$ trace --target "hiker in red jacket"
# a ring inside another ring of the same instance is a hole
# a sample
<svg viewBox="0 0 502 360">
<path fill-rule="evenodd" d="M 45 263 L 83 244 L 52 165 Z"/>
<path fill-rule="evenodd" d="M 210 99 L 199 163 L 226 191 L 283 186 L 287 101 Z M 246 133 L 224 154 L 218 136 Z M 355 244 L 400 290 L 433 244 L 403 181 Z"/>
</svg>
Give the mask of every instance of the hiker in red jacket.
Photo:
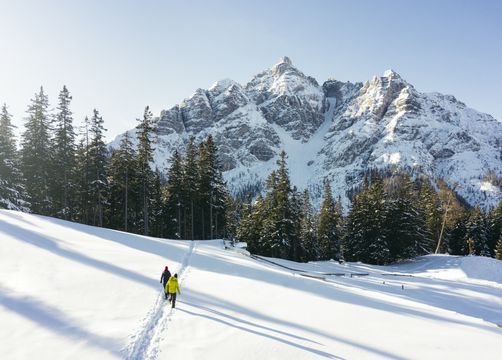
<svg viewBox="0 0 502 360">
<path fill-rule="evenodd" d="M 162 282 L 165 295 L 165 299 L 169 298 L 168 297 L 168 294 L 166 290 L 166 285 L 171 275 L 170 271 L 168 270 L 168 266 L 165 266 L 165 268 L 161 276 L 160 282 L 161 284 Z"/>
</svg>

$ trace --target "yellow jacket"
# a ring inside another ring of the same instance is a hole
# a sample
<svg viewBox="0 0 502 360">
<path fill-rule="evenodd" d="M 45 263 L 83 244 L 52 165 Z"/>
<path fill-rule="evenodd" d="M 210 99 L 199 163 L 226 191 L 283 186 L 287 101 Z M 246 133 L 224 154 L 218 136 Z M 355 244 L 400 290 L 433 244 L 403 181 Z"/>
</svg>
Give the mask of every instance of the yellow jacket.
<svg viewBox="0 0 502 360">
<path fill-rule="evenodd" d="M 168 281 L 166 285 L 166 292 L 171 293 L 176 293 L 176 290 L 180 295 L 180 289 L 177 277 L 171 276 Z"/>
</svg>

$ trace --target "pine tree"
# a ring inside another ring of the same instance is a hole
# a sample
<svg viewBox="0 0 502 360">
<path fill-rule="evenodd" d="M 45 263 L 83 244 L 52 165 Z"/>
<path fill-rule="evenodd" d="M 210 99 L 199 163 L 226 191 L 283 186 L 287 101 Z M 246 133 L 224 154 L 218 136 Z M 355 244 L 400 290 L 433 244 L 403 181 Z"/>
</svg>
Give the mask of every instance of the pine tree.
<svg viewBox="0 0 502 360">
<path fill-rule="evenodd" d="M 150 216 L 151 220 L 150 235 L 157 237 L 163 237 L 163 216 L 162 187 L 162 179 L 161 174 L 158 168 L 156 168 L 153 174 L 152 185 L 150 195 Z"/>
<path fill-rule="evenodd" d="M 163 187 L 164 218 L 165 236 L 169 238 L 181 239 L 184 238 L 183 223 L 185 206 L 184 202 L 186 198 L 184 194 L 185 186 L 184 188 L 183 160 L 179 152 L 175 150 L 172 156 L 170 169 L 168 171 L 166 184 Z"/>
<path fill-rule="evenodd" d="M 24 182 L 20 168 L 20 163 L 13 130 L 12 120 L 12 116 L 8 113 L 6 104 L 4 104 L 1 111 L 0 118 L 0 208 L 4 208 L 21 211 L 29 211 L 29 204 L 27 201 L 27 196 L 23 182 Z"/>
<path fill-rule="evenodd" d="M 447 246 L 448 253 L 452 255 L 467 255 L 469 253 L 465 236 L 467 230 L 466 229 L 467 217 L 463 216 L 464 217 L 457 217 L 454 223 L 450 227 L 445 239 L 445 242 Z"/>
<path fill-rule="evenodd" d="M 195 138 L 191 137 L 187 143 L 185 160 L 183 166 L 183 183 L 184 187 L 183 192 L 183 213 L 184 239 L 195 239 L 196 235 L 195 232 L 196 212 L 195 210 L 196 204 L 198 169 L 198 151 L 195 142 Z"/>
<path fill-rule="evenodd" d="M 471 213 L 466 225 L 466 229 L 465 240 L 469 243 L 473 244 L 473 254 L 481 256 L 490 256 L 491 254 L 488 245 L 487 223 L 484 215 L 481 211 L 479 207 L 476 207 Z"/>
<path fill-rule="evenodd" d="M 318 235 L 320 250 L 320 260 L 338 259 L 337 260 L 341 258 L 340 245 L 340 236 L 338 229 L 339 218 L 340 214 L 337 214 L 337 211 L 328 179 L 325 177 L 323 184 L 324 184 L 323 193 L 323 199 L 320 211 L 319 218 Z"/>
<path fill-rule="evenodd" d="M 387 218 L 382 179 L 375 171 L 372 175 L 372 183 L 370 187 L 367 179 L 365 179 L 361 192 L 355 195 L 347 222 L 347 231 L 345 241 L 345 259 L 353 261 L 360 261 L 373 264 L 384 264 L 390 261 L 390 251 L 387 242 L 387 236 L 385 223 Z"/>
<path fill-rule="evenodd" d="M 76 155 L 75 133 L 73 127 L 73 120 L 72 113 L 69 107 L 72 98 L 65 85 L 59 95 L 59 99 L 58 112 L 56 116 L 56 123 L 55 136 L 53 144 L 54 162 L 54 167 L 52 179 L 52 193 L 54 213 L 58 216 L 67 219 L 73 219 L 73 201 L 75 197 Z"/>
<path fill-rule="evenodd" d="M 261 195 L 259 195 L 254 204 L 248 204 L 243 207 L 243 212 L 242 219 L 237 230 L 236 237 L 238 240 L 247 243 L 247 248 L 250 252 L 267 256 L 271 254 L 271 249 L 268 243 L 262 237 L 265 218 L 268 216 L 266 209 L 265 201 Z"/>
<path fill-rule="evenodd" d="M 145 235 L 150 234 L 150 219 L 151 195 L 153 190 L 154 174 L 149 164 L 153 161 L 153 156 L 152 137 L 154 132 L 153 121 L 153 116 L 147 105 L 144 112 L 143 119 L 139 120 L 140 124 L 138 127 L 138 174 L 141 184 L 140 189 L 141 211 L 141 227 Z"/>
<path fill-rule="evenodd" d="M 238 198 L 235 198 L 228 193 L 226 200 L 226 210 L 225 229 L 224 238 L 234 241 L 237 235 L 238 229 L 244 215 L 244 205 L 242 200 Z"/>
<path fill-rule="evenodd" d="M 108 181 L 110 190 L 109 215 L 108 216 L 110 227 L 135 232 L 137 231 L 137 212 L 134 205 L 138 203 L 138 196 L 137 155 L 132 143 L 128 132 L 126 132 L 120 143 L 119 148 L 112 153 L 110 164 Z"/>
<path fill-rule="evenodd" d="M 104 122 L 98 111 L 94 108 L 90 126 L 90 143 L 88 151 L 90 176 L 89 177 L 90 182 L 89 191 L 89 195 L 92 214 L 92 225 L 103 227 L 104 216 L 103 218 L 104 209 L 107 205 L 108 187 L 107 177 L 108 157 L 107 147 L 104 142 L 104 133 L 106 130 L 103 125 Z"/>
<path fill-rule="evenodd" d="M 488 217 L 489 227 L 489 233 L 488 246 L 490 249 L 492 256 L 496 257 L 496 250 L 499 238 L 502 231 L 502 199 L 496 208 L 492 209 Z"/>
<path fill-rule="evenodd" d="M 317 235 L 317 226 L 315 218 L 316 216 L 312 207 L 308 190 L 306 188 L 302 194 L 301 204 L 299 237 L 300 239 L 303 256 L 301 261 L 320 260 L 320 250 Z"/>
<path fill-rule="evenodd" d="M 21 155 L 22 171 L 23 175 L 26 180 L 26 190 L 30 197 L 31 209 L 34 213 L 45 215 L 50 215 L 52 208 L 52 200 L 50 196 L 51 174 L 53 155 L 51 151 L 50 126 L 50 120 L 48 112 L 49 103 L 48 98 L 41 87 L 39 93 L 36 93 L 29 106 L 27 112 L 29 116 L 25 125 L 26 129 L 22 136 L 22 146 Z"/>
<path fill-rule="evenodd" d="M 90 121 L 88 117 L 85 117 L 80 140 L 77 146 L 76 155 L 76 169 L 77 177 L 76 175 L 75 204 L 75 218 L 78 222 L 86 224 L 91 224 L 91 211 L 90 186 L 90 182 L 93 174 L 91 172 L 91 165 L 89 153 L 90 143 Z"/>
<path fill-rule="evenodd" d="M 206 141 L 201 144 L 199 154 L 197 185 L 197 206 L 200 212 L 200 217 L 198 222 L 202 225 L 198 232 L 202 239 L 211 239 L 222 235 L 225 227 L 225 219 L 227 191 L 217 157 L 217 148 L 210 134 Z"/>
<path fill-rule="evenodd" d="M 419 204 L 421 211 L 424 215 L 425 224 L 427 232 L 430 236 L 432 240 L 437 241 L 439 238 L 441 227 L 442 214 L 441 209 L 441 205 L 439 197 L 428 179 L 424 179 L 418 183 L 419 187 L 418 189 L 419 195 Z"/>
<path fill-rule="evenodd" d="M 269 239 L 272 250 L 272 255 L 277 257 L 295 259 L 298 257 L 298 240 L 295 225 L 297 220 L 294 216 L 296 212 L 293 206 L 291 199 L 293 192 L 290 181 L 286 161 L 287 155 L 283 149 L 277 162 L 278 168 L 271 182 L 272 185 L 270 194 L 271 202 L 274 206 L 271 208 L 270 221 L 265 221 L 265 231 L 269 233 Z"/>
<path fill-rule="evenodd" d="M 501 232 L 499 240 L 496 246 L 495 256 L 497 260 L 502 260 L 502 234 Z"/>
<path fill-rule="evenodd" d="M 387 203 L 387 219 L 386 223 L 387 231 L 387 242 L 389 246 L 391 260 L 406 259 L 432 252 L 433 242 L 427 230 L 423 213 L 419 207 L 418 196 L 415 195 L 413 184 L 409 175 L 404 172 L 395 176 L 390 179 L 394 184 L 389 187 L 389 193 Z"/>
</svg>

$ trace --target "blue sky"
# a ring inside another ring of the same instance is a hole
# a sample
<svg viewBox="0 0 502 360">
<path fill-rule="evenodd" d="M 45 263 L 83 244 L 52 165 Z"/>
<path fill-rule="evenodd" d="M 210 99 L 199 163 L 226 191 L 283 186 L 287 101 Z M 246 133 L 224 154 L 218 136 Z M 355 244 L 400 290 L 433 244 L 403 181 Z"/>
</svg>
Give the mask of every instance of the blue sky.
<svg viewBox="0 0 502 360">
<path fill-rule="evenodd" d="M 469 106 L 502 119 L 502 1 L 426 0 L 407 1 L 390 0 L 346 1 L 326 0 L 255 0 L 251 1 L 197 0 L 174 1 L 162 0 L 15 0 L 0 0 L 0 103 L 6 102 L 21 132 L 27 105 L 41 84 L 45 87 L 54 108 L 60 88 L 66 84 L 74 98 L 72 106 L 77 122 L 97 108 L 103 115 L 110 140 L 119 133 L 134 126 L 136 118 L 141 116 L 145 106 L 150 105 L 155 114 L 174 105 L 192 94 L 196 88 L 207 88 L 218 79 L 229 78 L 245 84 L 255 74 L 273 65 L 280 57 L 287 55 L 300 70 L 322 82 L 331 77 L 346 81 L 363 81 L 392 67 L 421 92 L 437 91 L 454 95 Z"/>
</svg>

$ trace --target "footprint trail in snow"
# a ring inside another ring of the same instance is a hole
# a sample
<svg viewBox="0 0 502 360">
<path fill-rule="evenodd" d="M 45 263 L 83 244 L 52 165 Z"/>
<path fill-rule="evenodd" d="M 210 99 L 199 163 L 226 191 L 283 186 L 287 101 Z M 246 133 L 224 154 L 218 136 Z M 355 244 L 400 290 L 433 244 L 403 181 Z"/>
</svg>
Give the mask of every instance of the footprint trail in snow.
<svg viewBox="0 0 502 360">
<path fill-rule="evenodd" d="M 157 298 L 156 302 L 143 321 L 143 324 L 133 337 L 127 348 L 126 360 L 153 360 L 157 358 L 159 351 L 159 346 L 163 339 L 174 311 L 166 302 L 164 298 L 164 292 L 162 291 Z M 191 257 L 195 250 L 195 241 L 191 241 L 189 249 L 187 253 L 184 257 L 181 266 L 177 272 L 180 285 L 182 285 L 185 278 L 189 272 L 189 265 Z"/>
</svg>

